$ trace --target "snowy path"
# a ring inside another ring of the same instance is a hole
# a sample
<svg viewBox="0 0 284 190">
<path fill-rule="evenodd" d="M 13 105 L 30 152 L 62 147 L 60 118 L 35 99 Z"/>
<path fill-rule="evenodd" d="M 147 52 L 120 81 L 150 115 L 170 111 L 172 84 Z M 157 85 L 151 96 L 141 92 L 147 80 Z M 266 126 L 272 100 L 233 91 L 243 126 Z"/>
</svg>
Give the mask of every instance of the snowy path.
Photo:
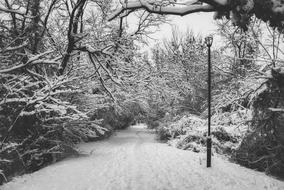
<svg viewBox="0 0 284 190">
<path fill-rule="evenodd" d="M 35 173 L 16 178 L 11 182 L 0 187 L 1 190 L 184 190 L 198 190 L 213 189 L 220 190 L 224 189 L 233 190 L 239 190 L 284 189 L 284 182 L 279 181 L 269 177 L 261 173 L 250 170 L 228 162 L 216 157 L 213 158 L 213 167 L 208 170 L 205 166 L 205 155 L 177 149 L 161 143 L 156 142 L 152 133 L 144 128 L 140 125 L 118 133 L 109 139 L 104 141 L 84 144 L 79 147 L 83 151 L 91 154 L 88 156 L 66 160 L 47 167 Z"/>
</svg>

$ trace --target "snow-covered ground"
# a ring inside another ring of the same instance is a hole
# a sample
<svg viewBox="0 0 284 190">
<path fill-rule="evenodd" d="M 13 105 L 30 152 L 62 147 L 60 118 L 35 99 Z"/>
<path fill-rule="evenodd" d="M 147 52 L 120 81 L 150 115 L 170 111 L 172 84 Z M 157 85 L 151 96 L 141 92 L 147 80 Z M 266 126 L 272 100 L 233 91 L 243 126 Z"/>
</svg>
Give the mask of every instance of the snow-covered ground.
<svg viewBox="0 0 284 190">
<path fill-rule="evenodd" d="M 21 177 L 16 178 L 12 181 L 0 187 L 1 190 L 184 190 L 203 190 L 212 189 L 221 190 L 225 189 L 232 190 L 260 190 L 264 189 L 271 190 L 284 190 L 284 182 L 269 177 L 262 173 L 241 167 L 223 160 L 217 157 L 213 157 L 213 167 L 208 169 L 205 165 L 205 155 L 177 149 L 155 141 L 155 135 L 142 125 L 137 125 L 123 131 L 119 131 L 116 135 L 104 141 L 84 144 L 79 146 L 80 150 L 88 154 L 87 156 L 65 160 L 52 165 L 32 174 L 28 174 Z"/>
</svg>

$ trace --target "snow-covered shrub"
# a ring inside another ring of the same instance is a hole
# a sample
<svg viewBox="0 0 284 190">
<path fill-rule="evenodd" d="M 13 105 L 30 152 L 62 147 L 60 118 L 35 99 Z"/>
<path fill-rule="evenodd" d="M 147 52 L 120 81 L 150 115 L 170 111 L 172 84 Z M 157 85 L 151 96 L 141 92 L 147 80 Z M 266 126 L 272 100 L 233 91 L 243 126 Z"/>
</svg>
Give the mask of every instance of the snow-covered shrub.
<svg viewBox="0 0 284 190">
<path fill-rule="evenodd" d="M 199 130 L 199 126 L 202 125 L 203 120 L 201 119 L 197 116 L 189 114 L 190 115 L 183 115 L 179 116 L 179 115 L 175 117 L 161 120 L 162 123 L 159 128 L 158 126 L 158 130 L 159 132 L 166 134 L 161 137 L 166 136 L 171 138 L 175 138 L 185 134 L 190 130 L 194 129 L 195 130 Z"/>
<path fill-rule="evenodd" d="M 236 143 L 238 141 L 237 138 L 228 133 L 224 128 L 225 127 L 218 127 L 214 129 L 211 134 L 220 142 L 226 142 L 231 141 L 229 142 Z"/>
<path fill-rule="evenodd" d="M 181 149 L 196 151 L 194 152 L 206 151 L 207 122 L 207 119 L 202 119 L 198 116 L 190 114 L 181 116 L 174 118 L 174 120 L 166 124 L 160 124 L 164 127 L 159 127 L 157 131 L 157 135 L 159 139 L 164 140 L 169 140 L 168 143 Z M 212 133 L 211 131 L 213 146 L 213 150 L 218 153 L 223 154 L 231 155 L 235 150 L 239 144 L 243 131 L 240 131 L 236 128 L 238 127 L 235 123 L 231 123 L 231 119 L 229 122 L 222 125 L 218 122 L 219 120 L 215 118 L 213 121 L 213 125 L 211 126 Z"/>
<path fill-rule="evenodd" d="M 284 177 L 284 127 L 283 123 L 284 119 L 283 109 L 284 105 L 284 74 L 283 69 L 278 69 L 276 70 L 272 70 L 271 77 L 261 84 L 257 89 L 253 91 L 249 97 L 253 111 L 253 118 L 248 130 L 240 145 L 236 151 L 235 158 L 237 162 L 248 167 L 256 169 L 279 176 Z"/>
<path fill-rule="evenodd" d="M 7 143 L 3 144 L 0 150 L 0 174 L 0 185 L 3 183 L 8 181 L 9 179 L 10 181 L 10 176 L 17 174 L 23 174 L 25 170 L 23 161 L 21 159 L 18 151 L 17 150 L 19 144 L 10 142 L 11 143 Z"/>
<path fill-rule="evenodd" d="M 182 135 L 178 141 L 176 143 L 176 147 L 185 150 L 191 150 L 195 152 L 197 152 L 204 151 L 205 147 L 204 147 L 206 143 L 206 139 L 204 135 L 202 133 L 198 132 L 193 132 L 185 135 Z"/>
<path fill-rule="evenodd" d="M 73 104 L 68 101 L 70 96 L 80 93 L 76 85 L 76 81 L 80 80 L 80 77 L 69 76 L 65 75 L 59 76 L 54 75 L 56 71 L 55 67 L 49 66 L 45 67 L 46 72 L 39 73 L 35 73 L 31 70 L 39 64 L 56 64 L 58 63 L 53 52 L 48 51 L 29 57 L 26 64 L 19 65 L 0 70 L 0 133 L 1 147 L 11 147 L 3 150 L 0 155 L 0 160 L 9 161 L 1 169 L 3 174 L 0 178 L 4 180 L 4 176 L 8 179 L 14 175 L 37 170 L 53 162 L 78 153 L 74 148 L 74 144 L 81 141 L 87 141 L 99 139 L 109 135 L 108 129 L 103 128 L 97 121 L 89 121 L 87 114 L 79 110 L 76 104 Z M 15 146 L 8 146 L 14 144 Z"/>
<path fill-rule="evenodd" d="M 79 155 L 79 152 L 74 147 L 75 143 L 84 141 L 85 142 L 98 140 L 106 137 L 110 135 L 110 131 L 108 129 L 101 127 L 98 121 L 90 121 L 86 119 L 85 120 L 81 120 L 52 123 L 47 123 L 37 127 L 37 133 L 31 134 L 24 138 L 17 141 L 17 143 L 5 143 L 0 153 L 0 164 L 3 174 L 0 181 L 4 183 L 4 175 L 9 180 L 11 176 L 18 175 L 27 172 L 33 172 L 49 164 L 63 159 L 70 156 Z"/>
<path fill-rule="evenodd" d="M 157 134 L 157 139 L 162 141 L 166 141 L 170 139 L 171 138 L 170 131 L 167 127 L 163 126 L 159 126 L 156 130 Z"/>
</svg>

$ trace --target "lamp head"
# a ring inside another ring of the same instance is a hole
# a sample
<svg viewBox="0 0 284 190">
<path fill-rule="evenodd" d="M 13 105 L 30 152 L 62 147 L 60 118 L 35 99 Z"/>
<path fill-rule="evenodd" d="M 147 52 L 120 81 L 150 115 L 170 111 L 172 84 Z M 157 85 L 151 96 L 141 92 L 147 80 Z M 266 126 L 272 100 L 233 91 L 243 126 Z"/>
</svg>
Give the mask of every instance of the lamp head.
<svg viewBox="0 0 284 190">
<path fill-rule="evenodd" d="M 213 42 L 213 36 L 211 35 L 205 38 L 205 44 L 209 47 L 211 47 Z"/>
</svg>

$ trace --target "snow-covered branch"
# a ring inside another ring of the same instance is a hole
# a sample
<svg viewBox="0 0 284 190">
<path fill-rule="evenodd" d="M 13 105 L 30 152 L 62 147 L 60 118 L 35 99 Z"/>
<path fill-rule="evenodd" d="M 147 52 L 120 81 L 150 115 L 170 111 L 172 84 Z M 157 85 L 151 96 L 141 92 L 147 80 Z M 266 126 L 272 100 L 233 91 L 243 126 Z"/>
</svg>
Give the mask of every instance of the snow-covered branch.
<svg viewBox="0 0 284 190">
<path fill-rule="evenodd" d="M 229 2 L 227 1 L 229 0 L 199 0 L 199 2 L 203 2 L 209 4 L 213 6 L 217 6 L 215 7 L 220 6 L 227 6 Z"/>
<path fill-rule="evenodd" d="M 25 14 L 27 13 L 23 12 L 22 12 L 18 10 L 9 9 L 2 7 L 0 7 L 0 13 L 2 11 L 3 12 L 17 14 L 23 16 L 27 18 L 33 18 L 31 17 Z"/>
<path fill-rule="evenodd" d="M 204 4 L 206 5 L 201 4 L 197 4 L 195 0 L 185 6 L 180 7 L 172 6 L 164 6 L 155 4 L 146 0 L 138 0 L 140 1 L 136 1 L 125 3 L 121 3 L 121 6 L 114 14 L 110 16 L 109 21 L 110 21 L 117 17 L 126 10 L 131 10 L 144 9 L 151 13 L 162 14 L 167 14 L 183 16 L 189 14 L 197 12 L 211 12 L 216 11 L 216 6 L 215 8 L 212 4 L 223 3 L 225 3 L 225 0 L 215 0 L 211 2 L 211 1 L 207 0 L 208 2 L 212 3 L 210 4 Z"/>
<path fill-rule="evenodd" d="M 4 49 L 0 51 L 0 53 L 10 52 L 11 51 L 15 51 L 23 48 L 29 45 L 27 44 L 29 43 L 25 42 L 22 44 L 17 46 L 4 48 Z"/>
<path fill-rule="evenodd" d="M 32 66 L 40 64 L 46 64 L 59 66 L 60 64 L 61 63 L 57 61 L 62 57 L 58 57 L 53 59 L 41 58 L 43 57 L 53 52 L 54 51 L 48 51 L 34 56 L 29 59 L 26 63 L 22 63 L 13 67 L 5 69 L 0 70 L 0 73 L 10 73 L 28 66 Z"/>
</svg>

